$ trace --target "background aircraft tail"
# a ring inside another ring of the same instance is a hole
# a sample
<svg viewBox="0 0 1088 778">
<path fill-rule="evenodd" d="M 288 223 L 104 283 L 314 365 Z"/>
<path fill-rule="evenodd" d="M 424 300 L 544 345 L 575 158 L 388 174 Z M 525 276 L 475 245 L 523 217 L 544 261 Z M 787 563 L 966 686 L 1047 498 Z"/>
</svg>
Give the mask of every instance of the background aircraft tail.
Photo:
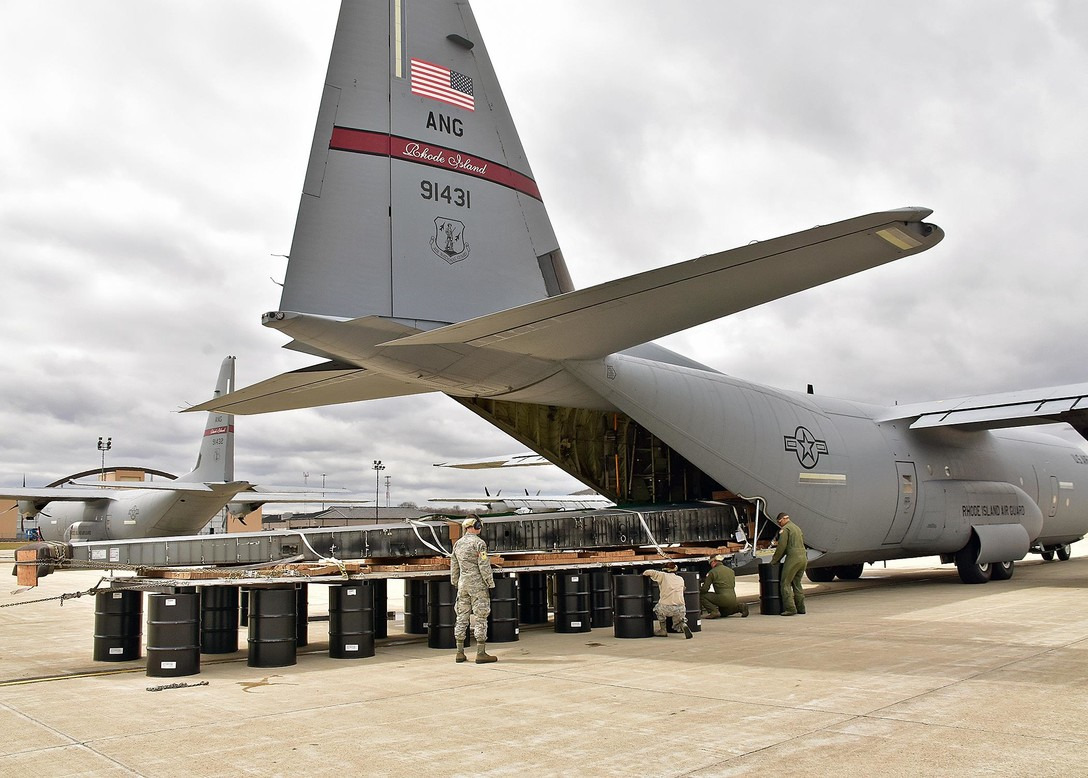
<svg viewBox="0 0 1088 778">
<path fill-rule="evenodd" d="M 204 430 L 198 458 L 193 471 L 176 479 L 183 482 L 234 482 L 234 415 L 218 412 L 210 412 Z M 215 388 L 214 397 L 222 396 L 234 390 L 235 384 L 235 367 L 236 357 L 228 356 L 222 362 Z"/>
<path fill-rule="evenodd" d="M 387 317 L 423 330 L 501 310 L 573 289 L 562 255 L 472 12 L 464 0 L 441 0 L 417 7 L 408 0 L 344 0 L 338 21 L 305 181 L 279 310 L 354 319 L 369 316 Z"/>
</svg>

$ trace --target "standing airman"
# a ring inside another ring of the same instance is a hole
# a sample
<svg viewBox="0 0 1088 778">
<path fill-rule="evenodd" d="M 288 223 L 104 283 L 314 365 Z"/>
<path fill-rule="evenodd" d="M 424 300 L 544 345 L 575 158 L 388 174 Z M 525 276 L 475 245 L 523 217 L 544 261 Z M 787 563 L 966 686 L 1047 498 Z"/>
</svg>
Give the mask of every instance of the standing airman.
<svg viewBox="0 0 1088 778">
<path fill-rule="evenodd" d="M 777 544 L 771 563 L 776 564 L 785 557 L 780 579 L 781 595 L 783 609 L 780 615 L 789 616 L 806 613 L 801 580 L 807 566 L 807 554 L 801 529 L 791 521 L 787 513 L 779 513 L 776 520 L 780 528 Z"/>
<path fill-rule="evenodd" d="M 479 536 L 483 524 L 477 516 L 471 515 L 462 522 L 464 534 L 454 545 L 451 557 L 451 584 L 458 589 L 455 604 L 456 621 L 454 630 L 457 650 L 456 663 L 466 662 L 464 647 L 471 615 L 474 619 L 474 636 L 477 642 L 477 651 L 475 662 L 479 664 L 499 661 L 496 657 L 486 653 L 487 622 L 490 611 L 490 591 L 495 585 L 485 543 Z"/>
</svg>

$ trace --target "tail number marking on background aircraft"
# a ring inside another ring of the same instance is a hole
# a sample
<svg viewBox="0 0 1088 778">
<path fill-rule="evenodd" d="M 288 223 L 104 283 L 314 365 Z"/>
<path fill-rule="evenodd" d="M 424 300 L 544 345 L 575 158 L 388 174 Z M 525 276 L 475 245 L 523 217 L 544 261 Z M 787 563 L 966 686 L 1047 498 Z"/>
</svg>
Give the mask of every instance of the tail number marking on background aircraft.
<svg viewBox="0 0 1088 778">
<path fill-rule="evenodd" d="M 471 208 L 471 191 L 460 188 L 452 188 L 448 185 L 443 187 L 436 182 L 426 181 L 420 181 L 420 188 L 421 197 L 426 200 L 441 201 L 458 207 Z"/>
</svg>

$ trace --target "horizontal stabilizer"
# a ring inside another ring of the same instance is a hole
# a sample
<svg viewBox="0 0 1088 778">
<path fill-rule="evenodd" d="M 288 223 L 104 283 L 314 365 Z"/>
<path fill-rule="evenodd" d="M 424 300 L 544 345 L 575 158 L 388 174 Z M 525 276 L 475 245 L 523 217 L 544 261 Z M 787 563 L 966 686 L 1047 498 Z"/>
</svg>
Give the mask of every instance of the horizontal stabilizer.
<svg viewBox="0 0 1088 778">
<path fill-rule="evenodd" d="M 598 358 L 931 248 L 944 237 L 940 228 L 921 221 L 933 212 L 923 208 L 908 208 L 866 215 L 679 263 L 380 344 L 397 348 L 421 345 L 464 344 L 553 360 Z"/>
<path fill-rule="evenodd" d="M 893 407 L 877 421 L 914 419 L 910 429 L 922 429 L 940 427 L 952 427 L 969 430 L 1002 428 L 1067 422 L 1083 434 L 1088 427 L 1088 383 L 1084 383 L 996 394 L 984 395 Z"/>
<path fill-rule="evenodd" d="M 407 395 L 432 391 L 428 388 L 410 384 L 342 362 L 329 361 L 279 375 L 240 390 L 186 409 L 187 412 L 211 410 L 242 414 L 263 413 Z"/>
</svg>

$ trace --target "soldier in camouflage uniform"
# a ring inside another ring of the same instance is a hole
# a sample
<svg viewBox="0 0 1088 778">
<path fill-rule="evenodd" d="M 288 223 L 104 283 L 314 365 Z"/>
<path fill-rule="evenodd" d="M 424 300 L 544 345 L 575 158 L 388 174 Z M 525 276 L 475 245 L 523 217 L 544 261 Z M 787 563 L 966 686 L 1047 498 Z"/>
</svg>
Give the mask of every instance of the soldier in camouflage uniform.
<svg viewBox="0 0 1088 778">
<path fill-rule="evenodd" d="M 458 589 L 455 604 L 455 636 L 457 649 L 456 662 L 465 662 L 464 645 L 470 621 L 470 614 L 475 617 L 474 633 L 477 643 L 476 664 L 497 662 L 497 657 L 486 654 L 487 622 L 490 611 L 490 591 L 495 585 L 485 543 L 479 536 L 483 524 L 478 517 L 471 515 L 462 522 L 463 536 L 454 544 L 451 559 L 451 584 Z"/>
<path fill-rule="evenodd" d="M 802 578 L 807 566 L 807 554 L 801 529 L 791 521 L 787 513 L 779 513 L 776 519 L 780 529 L 775 552 L 770 563 L 777 564 L 784 555 L 785 561 L 782 567 L 780 583 L 782 604 L 781 616 L 789 616 L 806 613 L 802 582 Z"/>
<path fill-rule="evenodd" d="M 651 578 L 659 587 L 659 601 L 654 607 L 654 611 L 659 620 L 660 625 L 654 634 L 661 637 L 667 637 L 667 619 L 671 617 L 676 631 L 682 631 L 687 639 L 692 638 L 692 633 L 687 623 L 686 614 L 686 604 L 684 598 L 684 581 L 682 577 L 676 574 L 677 568 L 674 563 L 669 563 L 664 567 L 665 572 L 654 570 L 645 570 L 643 575 Z"/>
</svg>

